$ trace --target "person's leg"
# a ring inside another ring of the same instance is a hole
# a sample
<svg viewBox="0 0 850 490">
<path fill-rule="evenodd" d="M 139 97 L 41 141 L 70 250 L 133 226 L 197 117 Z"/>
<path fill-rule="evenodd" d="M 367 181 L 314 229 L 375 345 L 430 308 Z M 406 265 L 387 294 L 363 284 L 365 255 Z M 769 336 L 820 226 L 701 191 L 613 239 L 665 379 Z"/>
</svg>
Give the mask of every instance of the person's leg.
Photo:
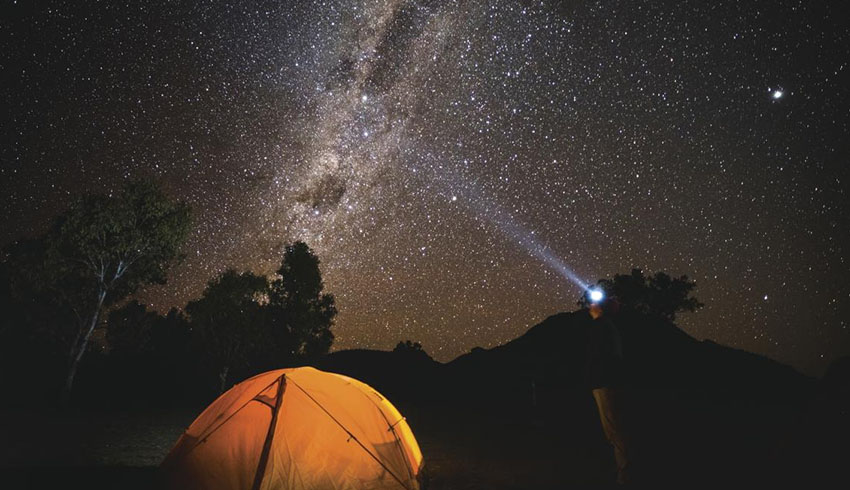
<svg viewBox="0 0 850 490">
<path fill-rule="evenodd" d="M 621 484 L 629 483 L 630 479 L 628 474 L 629 460 L 620 407 L 620 393 L 616 390 L 609 388 L 598 388 L 593 390 L 593 394 L 598 410 L 604 434 L 613 448 L 618 472 L 617 482 Z"/>
</svg>

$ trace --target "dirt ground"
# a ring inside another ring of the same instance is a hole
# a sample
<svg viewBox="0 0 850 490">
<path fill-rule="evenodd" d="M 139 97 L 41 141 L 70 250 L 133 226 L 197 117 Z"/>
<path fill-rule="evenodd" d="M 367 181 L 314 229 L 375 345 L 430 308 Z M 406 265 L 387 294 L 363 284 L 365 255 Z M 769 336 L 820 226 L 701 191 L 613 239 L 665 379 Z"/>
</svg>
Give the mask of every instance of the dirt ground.
<svg viewBox="0 0 850 490">
<path fill-rule="evenodd" d="M 0 425 L 0 470 L 4 474 L 2 487 L 14 489 L 69 488 L 122 488 L 139 489 L 156 487 L 157 466 L 192 418 L 192 414 L 179 412 L 143 413 L 98 413 L 15 412 L 2 414 Z"/>
<path fill-rule="evenodd" d="M 4 474 L 2 488 L 109 488 L 140 489 L 157 487 L 157 466 L 195 415 L 195 411 L 184 410 L 140 413 L 4 413 L 0 425 L 0 467 Z M 497 424 L 480 415 L 412 409 L 408 411 L 408 419 L 423 450 L 430 490 L 511 489 L 552 489 L 574 484 L 586 488 L 604 488 L 609 486 L 613 477 L 613 463 L 609 448 L 599 446 L 576 449 L 576 444 L 563 444 L 564 428 L 552 427 L 535 420 L 513 425 Z"/>
</svg>

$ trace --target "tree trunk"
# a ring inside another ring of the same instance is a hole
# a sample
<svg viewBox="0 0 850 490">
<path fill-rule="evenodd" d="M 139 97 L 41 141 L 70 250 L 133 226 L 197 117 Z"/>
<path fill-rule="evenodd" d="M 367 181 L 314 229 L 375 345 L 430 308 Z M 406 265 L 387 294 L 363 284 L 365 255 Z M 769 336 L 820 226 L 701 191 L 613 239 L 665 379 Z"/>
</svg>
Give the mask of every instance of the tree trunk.
<svg viewBox="0 0 850 490">
<path fill-rule="evenodd" d="M 78 336 L 71 348 L 69 359 L 69 369 L 61 395 L 61 403 L 64 407 L 68 405 L 78 365 L 86 350 L 89 339 L 98 322 L 100 312 L 106 296 L 106 291 L 102 289 L 98 294 L 98 299 L 97 306 L 92 316 L 88 326 Z"/>
<path fill-rule="evenodd" d="M 224 393 L 227 381 L 228 374 L 229 370 L 229 366 L 224 366 L 220 373 L 219 372 L 220 384 L 220 389 L 219 394 L 220 394 Z"/>
</svg>

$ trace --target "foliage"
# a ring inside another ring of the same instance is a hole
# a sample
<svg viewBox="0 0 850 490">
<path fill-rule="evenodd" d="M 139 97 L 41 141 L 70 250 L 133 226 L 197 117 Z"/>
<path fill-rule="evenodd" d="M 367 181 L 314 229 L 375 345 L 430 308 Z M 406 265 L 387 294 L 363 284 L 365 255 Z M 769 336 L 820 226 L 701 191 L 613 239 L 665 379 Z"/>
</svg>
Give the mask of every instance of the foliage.
<svg viewBox="0 0 850 490">
<path fill-rule="evenodd" d="M 274 344 L 271 356 L 274 363 L 288 363 L 296 361 L 309 361 L 327 353 L 331 346 L 334 338 L 331 328 L 337 312 L 334 296 L 323 292 L 324 287 L 319 266 L 320 260 L 305 243 L 299 241 L 285 247 L 284 256 L 280 267 L 277 272 L 278 277 L 272 282 L 268 298 L 268 316 Z"/>
<path fill-rule="evenodd" d="M 47 254 L 47 240 L 42 237 L 37 239 L 22 240 L 11 244 L 4 248 L 3 260 L 0 264 L 0 307 L 4 313 L 0 317 L 0 338 L 3 346 L 18 351 L 26 344 L 35 343 L 54 346 L 65 352 L 73 336 L 78 323 L 70 306 L 64 299 L 62 291 L 56 291 L 51 287 L 52 269 L 46 260 Z"/>
<path fill-rule="evenodd" d="M 191 336 L 191 326 L 185 314 L 177 308 L 173 308 L 164 316 L 158 315 L 151 328 L 150 334 L 146 336 L 148 343 L 145 348 L 145 352 L 148 352 L 161 363 L 172 364 L 181 364 L 187 355 L 187 351 Z"/>
<path fill-rule="evenodd" d="M 393 352 L 424 352 L 421 342 L 414 342 L 410 340 L 405 341 L 400 341 L 393 350 Z"/>
<path fill-rule="evenodd" d="M 106 333 L 106 339 L 111 353 L 118 355 L 137 355 L 147 352 L 150 347 L 150 337 L 154 324 L 161 318 L 156 312 L 148 310 L 146 306 L 136 300 L 132 300 L 120 308 L 111 311 L 108 315 Z"/>
<path fill-rule="evenodd" d="M 60 390 L 63 374 L 67 368 L 67 349 L 77 324 L 73 317 L 73 313 L 56 295 L 35 286 L 35 277 L 43 267 L 43 240 L 28 240 L 11 244 L 4 249 L 4 256 L 0 266 L 0 346 L 0 372 L 7 374 L 0 379 L 1 389 L 8 393 L 13 393 L 34 403 L 55 403 L 55 395 Z"/>
<path fill-rule="evenodd" d="M 405 340 L 398 343 L 393 350 L 394 353 L 405 356 L 416 357 L 428 359 L 433 359 L 427 353 L 420 342 L 416 342 L 409 340 Z"/>
<path fill-rule="evenodd" d="M 168 269 L 175 260 L 181 258 L 180 249 L 188 233 L 190 224 L 190 210 L 185 204 L 170 200 L 156 184 L 150 181 L 139 181 L 126 184 L 119 193 L 86 196 L 73 205 L 69 211 L 58 218 L 49 234 L 48 262 L 55 267 L 55 288 L 62 293 L 75 313 L 79 324 L 70 352 L 70 366 L 65 388 L 66 396 L 71 390 L 77 365 L 85 352 L 89 340 L 103 309 L 135 292 L 141 285 L 165 282 Z"/>
<path fill-rule="evenodd" d="M 114 196 L 86 196 L 56 220 L 49 232 L 35 239 L 19 241 L 5 248 L 0 263 L 0 324 L 1 368 L 28 366 L 30 375 L 36 365 L 58 374 L 64 370 L 68 393 L 79 363 L 84 376 L 78 390 L 83 397 L 99 397 L 99 387 L 114 386 L 104 401 L 119 403 L 142 393 L 171 392 L 182 396 L 187 389 L 201 395 L 205 386 L 223 391 L 231 383 L 259 371 L 309 362 L 328 352 L 334 339 L 331 330 L 337 312 L 333 295 L 325 293 L 317 256 L 301 241 L 286 246 L 280 267 L 271 282 L 266 276 L 229 270 L 210 280 L 202 296 L 186 305 L 184 312 L 174 308 L 163 316 L 136 300 L 121 302 L 145 284 L 164 282 L 169 266 L 180 258 L 179 247 L 188 229 L 188 209 L 182 204 L 168 201 L 154 185 L 132 184 Z M 94 329 L 104 323 L 106 350 L 92 352 L 81 362 Z M 217 383 L 203 383 L 204 378 L 218 377 Z M 55 347 L 47 350 L 45 341 Z"/>
<path fill-rule="evenodd" d="M 268 291 L 268 283 L 265 276 L 259 276 L 249 272 L 238 273 L 233 270 L 227 270 L 209 282 L 201 298 L 190 302 L 186 307 L 192 327 L 196 346 L 210 366 L 218 375 L 222 393 L 227 385 L 228 377 L 232 370 L 249 367 L 250 353 L 264 341 L 263 318 L 263 307 L 261 303 Z"/>
<path fill-rule="evenodd" d="M 57 264 L 63 268 L 64 276 L 72 276 L 85 286 L 84 301 L 91 301 L 96 295 L 86 293 L 107 289 L 107 304 L 117 301 L 136 291 L 140 285 L 165 283 L 167 270 L 175 259 L 181 258 L 179 250 L 186 238 L 190 224 L 190 210 L 185 204 L 170 200 L 157 185 L 149 181 L 140 181 L 126 184 L 119 193 L 106 195 L 89 195 L 74 204 L 69 211 L 57 220 L 50 236 L 54 244 L 52 251 Z"/>
<path fill-rule="evenodd" d="M 188 234 L 190 223 L 190 211 L 186 205 L 169 199 L 155 183 L 148 181 L 127 183 L 116 193 L 86 195 L 72 205 L 68 211 L 58 217 L 46 234 L 38 238 L 14 244 L 6 249 L 6 260 L 13 271 L 10 288 L 20 301 L 34 303 L 25 308 L 30 314 L 43 315 L 42 311 L 49 311 L 50 322 L 31 322 L 43 326 L 44 332 L 66 347 L 68 359 L 68 369 L 62 397 L 70 395 L 78 363 L 85 353 L 92 335 L 105 309 L 133 293 L 143 284 L 164 283 L 169 266 L 181 257 L 179 250 Z"/>
<path fill-rule="evenodd" d="M 610 300 L 615 299 L 621 306 L 643 314 L 659 316 L 671 321 L 675 320 L 677 312 L 693 312 L 704 306 L 697 298 L 691 295 L 697 284 L 687 278 L 686 274 L 675 279 L 663 272 L 657 272 L 652 276 L 646 277 L 641 270 L 636 268 L 632 270 L 630 274 L 616 274 L 610 279 L 600 279 L 597 284 L 605 293 L 606 298 Z M 587 307 L 589 303 L 584 295 L 579 302 L 580 306 Z"/>
<path fill-rule="evenodd" d="M 143 356 L 160 361 L 172 362 L 187 355 L 186 350 L 191 333 L 188 320 L 180 310 L 173 308 L 164 316 L 148 308 L 134 299 L 128 302 L 120 308 L 111 311 L 106 322 L 106 339 L 110 355 L 114 357 L 138 357 Z"/>
</svg>

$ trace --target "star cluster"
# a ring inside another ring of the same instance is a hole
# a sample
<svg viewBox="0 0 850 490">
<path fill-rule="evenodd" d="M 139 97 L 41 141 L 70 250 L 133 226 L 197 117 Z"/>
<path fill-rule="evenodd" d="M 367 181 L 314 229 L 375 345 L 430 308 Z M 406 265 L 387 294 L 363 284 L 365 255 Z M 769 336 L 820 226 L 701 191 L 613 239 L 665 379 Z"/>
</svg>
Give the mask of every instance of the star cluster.
<svg viewBox="0 0 850 490">
<path fill-rule="evenodd" d="M 810 372 L 820 372 L 833 357 L 850 352 L 850 282 L 848 278 L 848 72 L 850 36 L 839 10 L 809 2 L 572 2 L 333 0 L 153 3 L 138 2 L 4 2 L 0 20 L 3 118 L 0 151 L 2 243 L 38 232 L 81 191 L 109 191 L 128 178 L 153 177 L 193 206 L 197 218 L 186 261 L 174 270 L 166 286 L 147 289 L 142 296 L 160 309 L 181 305 L 201 292 L 206 281 L 228 267 L 271 273 L 280 258 L 283 243 L 304 239 L 320 255 L 327 289 L 338 297 L 337 348 L 389 348 L 402 339 L 418 340 L 438 359 L 446 361 L 477 345 L 492 346 L 515 337 L 551 313 L 574 309 L 580 289 L 566 277 L 571 273 L 587 282 L 635 267 L 694 277 L 705 310 L 681 318 L 688 333 L 775 357 Z"/>
</svg>

